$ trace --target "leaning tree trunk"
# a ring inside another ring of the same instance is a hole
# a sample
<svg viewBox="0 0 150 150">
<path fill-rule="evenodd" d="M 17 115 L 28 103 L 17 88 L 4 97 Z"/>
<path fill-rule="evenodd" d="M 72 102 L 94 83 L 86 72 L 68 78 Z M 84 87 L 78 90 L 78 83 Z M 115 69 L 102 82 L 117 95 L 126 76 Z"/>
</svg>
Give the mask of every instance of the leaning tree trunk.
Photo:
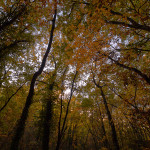
<svg viewBox="0 0 150 150">
<path fill-rule="evenodd" d="M 13 140 L 12 138 L 11 148 L 9 149 L 14 150 L 18 150 L 19 144 L 19 142 L 24 132 L 25 127 L 25 123 L 27 119 L 29 111 L 30 105 L 31 107 L 32 100 L 34 93 L 34 88 L 36 80 L 38 77 L 42 72 L 45 66 L 46 62 L 46 60 L 50 51 L 53 39 L 53 35 L 55 26 L 56 16 L 57 13 L 55 9 L 54 19 L 53 17 L 52 24 L 52 28 L 50 33 L 50 37 L 48 47 L 43 58 L 41 65 L 38 71 L 34 73 L 33 77 L 32 78 L 30 86 L 29 93 L 27 97 L 25 105 L 20 118 L 18 121 L 14 135 Z"/>
<path fill-rule="evenodd" d="M 104 105 L 106 110 L 106 113 L 108 117 L 109 124 L 111 128 L 112 133 L 112 137 L 113 143 L 115 150 L 119 150 L 120 149 L 119 146 L 117 135 L 114 123 L 112 117 L 112 116 L 109 110 L 106 98 L 102 88 L 102 86 L 100 86 L 100 85 L 96 83 L 94 76 L 94 72 L 93 74 L 93 81 L 96 86 L 100 89 L 102 98 L 103 98 Z"/>
<path fill-rule="evenodd" d="M 115 150 L 119 150 L 119 148 L 120 150 L 119 145 L 116 132 L 115 126 L 113 121 L 112 116 L 109 110 L 106 98 L 103 91 L 101 86 L 99 87 L 101 91 L 101 93 L 105 107 L 109 122 L 112 132 L 112 136 L 113 142 L 115 149 Z"/>
</svg>

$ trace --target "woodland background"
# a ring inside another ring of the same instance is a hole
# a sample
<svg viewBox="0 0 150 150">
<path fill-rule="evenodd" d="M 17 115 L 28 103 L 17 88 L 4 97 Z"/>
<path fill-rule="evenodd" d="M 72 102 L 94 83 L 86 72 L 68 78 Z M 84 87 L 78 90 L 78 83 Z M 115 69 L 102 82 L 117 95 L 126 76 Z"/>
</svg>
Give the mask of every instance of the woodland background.
<svg viewBox="0 0 150 150">
<path fill-rule="evenodd" d="M 0 149 L 5 150 L 76 150 L 146 150 L 150 149 L 150 45 L 150 0 L 29 0 L 1 0 L 0 3 Z"/>
</svg>

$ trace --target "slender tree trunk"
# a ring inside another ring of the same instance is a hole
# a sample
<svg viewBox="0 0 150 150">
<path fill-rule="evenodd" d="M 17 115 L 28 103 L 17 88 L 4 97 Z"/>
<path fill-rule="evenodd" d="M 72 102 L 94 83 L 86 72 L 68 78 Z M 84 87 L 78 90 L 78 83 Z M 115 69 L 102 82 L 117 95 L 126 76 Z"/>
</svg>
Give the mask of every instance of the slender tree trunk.
<svg viewBox="0 0 150 150">
<path fill-rule="evenodd" d="M 120 150 L 119 145 L 116 132 L 115 126 L 110 112 L 108 106 L 107 101 L 101 86 L 99 86 L 99 87 L 101 91 L 101 93 L 105 107 L 109 122 L 110 126 L 111 126 L 112 134 L 113 143 L 115 148 L 115 150 L 119 150 L 119 148 Z"/>
<path fill-rule="evenodd" d="M 66 122 L 69 110 L 70 103 L 72 98 L 74 86 L 75 81 L 78 71 L 76 71 L 76 72 L 73 79 L 72 84 L 70 96 L 67 106 L 65 117 L 63 123 L 61 130 L 61 132 L 59 128 L 58 134 L 58 138 L 56 148 L 56 150 L 59 150 L 61 144 L 61 140 L 64 133 L 65 129 Z M 61 119 L 60 117 L 59 124 L 60 125 L 61 121 L 60 123 Z"/>
<path fill-rule="evenodd" d="M 58 133 L 57 146 L 61 145 L 58 143 L 61 143 L 61 137 L 60 139 L 61 135 L 61 125 L 62 113 L 62 109 L 63 103 L 62 105 L 63 99 L 63 94 L 64 90 L 63 92 L 64 85 L 64 81 L 65 75 L 67 71 L 68 66 L 67 66 L 64 71 L 63 73 L 61 87 L 61 92 L 60 105 L 60 114 L 58 124 Z M 59 147 L 55 148 L 58 149 L 59 149 Z"/>
<path fill-rule="evenodd" d="M 46 62 L 46 60 L 50 51 L 53 39 L 53 35 L 55 26 L 56 15 L 56 11 L 55 9 L 54 19 L 53 17 L 52 23 L 52 27 L 51 31 L 50 36 L 48 47 L 43 58 L 41 65 L 38 71 L 34 74 L 32 79 L 31 82 L 28 96 L 27 97 L 25 105 L 20 118 L 18 121 L 14 135 L 13 140 L 12 138 L 11 148 L 9 149 L 14 150 L 18 150 L 19 144 L 19 142 L 22 136 L 23 136 L 25 125 L 25 123 L 27 119 L 30 106 L 32 102 L 32 100 L 34 93 L 34 88 L 36 80 L 38 77 L 42 72 L 45 66 Z"/>
<path fill-rule="evenodd" d="M 96 83 L 94 76 L 94 74 L 92 71 L 93 75 L 93 81 L 95 85 L 99 88 L 101 92 L 101 96 L 102 96 L 106 111 L 108 118 L 109 124 L 111 128 L 112 134 L 112 138 L 115 150 L 120 150 L 118 140 L 116 131 L 114 123 L 110 112 L 108 106 L 106 98 L 102 88 L 102 86 L 100 86 L 100 85 Z"/>
</svg>

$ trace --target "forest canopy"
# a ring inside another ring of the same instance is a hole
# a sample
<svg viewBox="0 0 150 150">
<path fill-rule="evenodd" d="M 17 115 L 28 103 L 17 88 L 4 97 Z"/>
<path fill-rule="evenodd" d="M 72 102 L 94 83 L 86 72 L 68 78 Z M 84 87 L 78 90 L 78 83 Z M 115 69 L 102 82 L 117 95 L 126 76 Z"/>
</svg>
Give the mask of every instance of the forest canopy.
<svg viewBox="0 0 150 150">
<path fill-rule="evenodd" d="M 0 149 L 5 150 L 100 150 L 146 150 L 150 149 L 150 13 L 150 0 L 51 0 L 2 0 L 0 3 Z"/>
</svg>

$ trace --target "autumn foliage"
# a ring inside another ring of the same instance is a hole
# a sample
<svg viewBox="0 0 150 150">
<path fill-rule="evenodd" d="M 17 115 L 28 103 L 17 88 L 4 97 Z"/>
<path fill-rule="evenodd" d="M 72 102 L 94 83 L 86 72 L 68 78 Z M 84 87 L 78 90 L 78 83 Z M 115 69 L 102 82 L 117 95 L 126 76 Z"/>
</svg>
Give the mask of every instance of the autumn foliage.
<svg viewBox="0 0 150 150">
<path fill-rule="evenodd" d="M 101 0 L 39 0 L 32 1 L 20 0 L 2 0 L 0 3 L 0 149 L 5 150 L 20 150 L 18 149 L 30 150 L 34 149 L 39 150 L 102 150 L 106 149 L 111 150 L 146 150 L 150 149 L 150 49 L 150 19 L 149 14 L 150 2 L 147 0 Z"/>
</svg>

